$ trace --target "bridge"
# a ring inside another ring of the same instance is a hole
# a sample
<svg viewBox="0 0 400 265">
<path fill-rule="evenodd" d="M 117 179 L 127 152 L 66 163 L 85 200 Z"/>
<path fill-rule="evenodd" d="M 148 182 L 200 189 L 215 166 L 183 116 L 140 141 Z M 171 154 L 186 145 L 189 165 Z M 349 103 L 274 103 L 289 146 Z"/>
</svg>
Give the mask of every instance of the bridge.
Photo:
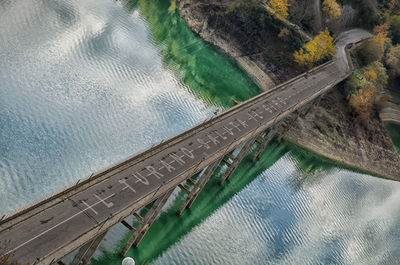
<svg viewBox="0 0 400 265">
<path fill-rule="evenodd" d="M 17 261 L 22 264 L 64 264 L 61 259 L 76 249 L 80 248 L 72 264 L 87 264 L 109 229 L 118 223 L 122 224 L 133 233 L 120 253 L 124 256 L 131 246 L 137 246 L 148 230 L 172 192 L 178 187 L 188 194 L 177 214 L 190 207 L 219 164 L 223 163 L 227 168 L 220 180 L 220 184 L 228 179 L 253 145 L 258 145 L 252 159 L 256 159 L 277 132 L 281 138 L 290 124 L 298 115 L 306 110 L 306 106 L 343 80 L 351 73 L 345 49 L 348 45 L 355 44 L 371 36 L 368 32 L 361 30 L 351 30 L 340 35 L 336 42 L 337 51 L 332 61 L 326 63 L 280 85 L 271 90 L 258 95 L 207 120 L 173 137 L 156 144 L 145 150 L 63 189 L 12 214 L 0 218 L 0 242 L 1 260 Z M 137 227 L 132 226 L 123 220 L 131 215 L 135 216 L 139 223 Z M 140 216 L 139 210 L 152 202 L 152 206 L 145 216 Z M 197 179 L 190 178 L 198 173 Z M 284 125 L 289 118 L 289 124 Z"/>
</svg>

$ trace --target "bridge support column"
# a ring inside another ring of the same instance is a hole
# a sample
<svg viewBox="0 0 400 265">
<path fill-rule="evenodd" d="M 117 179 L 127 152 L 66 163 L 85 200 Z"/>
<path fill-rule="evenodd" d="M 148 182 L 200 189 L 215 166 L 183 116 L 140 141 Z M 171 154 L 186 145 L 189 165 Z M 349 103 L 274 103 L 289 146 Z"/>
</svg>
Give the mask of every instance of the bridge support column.
<svg viewBox="0 0 400 265">
<path fill-rule="evenodd" d="M 250 149 L 251 147 L 258 137 L 257 135 L 256 137 L 255 137 L 247 142 L 246 143 L 239 152 L 236 157 L 232 159 L 233 161 L 228 167 L 223 176 L 220 178 L 219 183 L 219 184 L 223 184 L 225 180 L 229 179 L 247 153 Z"/>
<path fill-rule="evenodd" d="M 289 130 L 293 125 L 294 123 L 300 115 L 304 110 L 305 109 L 301 110 L 300 109 L 296 110 L 289 122 L 289 124 L 285 126 L 284 127 L 282 131 L 277 139 L 278 142 L 280 142 L 284 136 Z"/>
<path fill-rule="evenodd" d="M 81 247 L 78 253 L 74 258 L 74 259 L 71 264 L 72 265 L 87 265 L 97 249 L 101 242 L 107 234 L 108 230 L 107 231 L 97 236 L 92 240 Z"/>
<path fill-rule="evenodd" d="M 172 193 L 174 189 L 171 189 L 171 190 L 167 192 L 163 195 L 154 201 L 154 203 L 152 207 L 148 212 L 144 218 L 140 222 L 139 226 L 135 229 L 131 229 L 131 231 L 134 231 L 132 235 L 129 239 L 128 241 L 121 252 L 121 256 L 125 256 L 129 249 L 133 246 L 137 247 L 149 229 L 163 207 Z"/>
<path fill-rule="evenodd" d="M 221 158 L 209 165 L 203 173 L 199 178 L 197 182 L 194 185 L 192 189 L 185 200 L 180 207 L 177 212 L 178 215 L 181 215 L 182 213 L 186 208 L 190 208 L 193 203 L 207 182 L 215 171 L 222 159 L 223 158 Z"/>
<path fill-rule="evenodd" d="M 307 105 L 300 108 L 294 113 L 294 117 L 291 119 L 290 123 L 286 126 L 285 127 L 283 131 L 279 136 L 277 140 L 278 140 L 279 143 L 281 140 L 293 125 L 294 123 L 300 115 L 306 115 L 310 110 L 313 106 L 318 105 L 320 101 L 322 98 L 322 96 L 318 96 L 313 102 Z"/>
<path fill-rule="evenodd" d="M 255 161 L 260 155 L 264 150 L 268 144 L 273 138 L 279 129 L 283 121 L 279 121 L 274 125 L 272 127 L 268 133 L 262 138 L 262 141 L 259 145 L 252 157 L 252 161 Z"/>
<path fill-rule="evenodd" d="M 318 106 L 323 97 L 323 95 L 318 96 L 316 99 L 315 98 L 313 102 L 309 104 L 310 106 L 301 114 L 303 117 L 306 116 L 313 106 Z"/>
</svg>

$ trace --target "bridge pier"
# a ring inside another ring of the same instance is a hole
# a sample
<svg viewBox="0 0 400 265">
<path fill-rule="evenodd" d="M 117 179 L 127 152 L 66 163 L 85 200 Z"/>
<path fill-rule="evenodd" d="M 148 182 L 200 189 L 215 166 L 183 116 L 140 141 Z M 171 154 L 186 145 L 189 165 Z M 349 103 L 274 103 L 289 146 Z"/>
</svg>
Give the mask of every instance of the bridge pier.
<svg viewBox="0 0 400 265">
<path fill-rule="evenodd" d="M 220 178 L 219 183 L 219 184 L 223 184 L 225 180 L 229 179 L 230 177 L 236 169 L 247 153 L 250 149 L 254 142 L 257 140 L 258 136 L 255 137 L 247 142 L 246 143 L 239 152 L 236 157 L 230 157 L 233 161 L 228 167 L 223 176 Z"/>
<path fill-rule="evenodd" d="M 107 231 L 97 236 L 92 240 L 87 243 L 81 247 L 79 251 L 72 261 L 71 265 L 87 265 L 97 249 L 101 242 L 107 234 L 108 230 Z"/>
<path fill-rule="evenodd" d="M 274 124 L 267 134 L 263 137 L 261 142 L 257 142 L 259 145 L 257 149 L 254 153 L 252 157 L 252 161 L 255 161 L 264 150 L 268 144 L 273 138 L 279 129 L 283 122 L 283 120 L 280 121 Z"/>
<path fill-rule="evenodd" d="M 177 212 L 178 215 L 181 215 L 183 211 L 187 208 L 190 208 L 193 203 L 210 178 L 217 168 L 220 163 L 222 159 L 222 158 L 216 161 L 208 166 L 204 172 L 199 178 L 198 180 L 194 185 L 192 189 L 188 194 L 187 197 L 180 207 Z"/>
<path fill-rule="evenodd" d="M 140 221 L 141 217 L 137 220 L 140 222 L 139 226 L 135 229 L 129 229 L 134 232 L 133 233 L 124 247 L 120 254 L 123 256 L 125 256 L 129 249 L 133 246 L 137 247 L 147 232 L 158 215 L 174 190 L 174 188 L 173 188 L 157 199 L 154 202 L 151 209 L 148 212 L 144 218 Z"/>
<path fill-rule="evenodd" d="M 313 102 L 308 104 L 308 105 L 303 106 L 296 110 L 294 114 L 292 115 L 294 116 L 290 121 L 289 125 L 285 126 L 284 130 L 283 131 L 279 136 L 277 140 L 278 140 L 279 143 L 281 140 L 293 125 L 294 123 L 300 115 L 302 116 L 307 114 L 313 106 L 318 105 L 322 98 L 322 96 L 318 96 Z"/>
<path fill-rule="evenodd" d="M 289 122 L 289 124 L 285 126 L 284 127 L 282 131 L 279 135 L 277 139 L 278 142 L 282 142 L 281 141 L 284 136 L 289 130 L 293 125 L 294 123 L 300 115 L 304 110 L 305 109 L 299 109 L 297 110 L 296 110 Z"/>
</svg>

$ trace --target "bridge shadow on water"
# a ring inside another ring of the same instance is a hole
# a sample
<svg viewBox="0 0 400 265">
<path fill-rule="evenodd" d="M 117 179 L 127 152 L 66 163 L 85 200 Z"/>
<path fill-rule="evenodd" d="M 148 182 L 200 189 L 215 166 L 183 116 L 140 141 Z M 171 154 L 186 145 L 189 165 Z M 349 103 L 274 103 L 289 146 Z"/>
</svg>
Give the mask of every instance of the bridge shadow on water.
<svg viewBox="0 0 400 265">
<path fill-rule="evenodd" d="M 233 106 L 233 99 L 241 101 L 255 95 L 260 91 L 248 75 L 240 69 L 240 75 L 235 72 L 239 68 L 234 60 L 220 52 L 217 48 L 200 40 L 189 28 L 184 20 L 176 10 L 175 1 L 160 1 L 133 0 L 123 2 L 130 13 L 137 9 L 149 24 L 155 42 L 160 48 L 164 64 L 179 76 L 180 80 L 195 94 L 210 103 L 225 107 Z M 286 142 L 279 143 L 272 141 L 256 162 L 252 163 L 250 154 L 245 158 L 229 180 L 222 185 L 217 184 L 223 170 L 219 169 L 206 185 L 190 209 L 186 209 L 180 217 L 176 213 L 185 198 L 185 193 L 176 189 L 178 193 L 173 202 L 156 220 L 137 248 L 131 248 L 127 255 L 135 258 L 136 264 L 149 264 L 218 209 L 260 175 L 283 156 L 288 153 L 292 156 L 300 173 L 293 180 L 292 186 L 294 190 L 299 189 L 304 185 L 311 185 L 319 180 L 330 169 L 339 167 L 336 163 Z M 118 254 L 130 236 L 130 232 L 112 249 L 105 250 L 102 255 L 92 260 L 91 264 L 102 265 L 121 264 L 122 257 Z M 141 211 L 142 216 L 150 208 L 148 207 Z"/>
<path fill-rule="evenodd" d="M 309 152 L 296 147 L 289 143 L 272 141 L 256 162 L 251 162 L 251 156 L 252 152 L 244 159 L 230 179 L 221 186 L 218 181 L 224 171 L 223 167 L 216 170 L 219 172 L 213 175 L 200 194 L 190 209 L 186 209 L 180 217 L 176 213 L 184 199 L 184 192 L 180 190 L 174 201 L 158 218 L 154 223 L 137 248 L 131 248 L 127 255 L 135 258 L 136 264 L 148 264 L 163 253 L 166 250 L 203 221 L 240 191 L 283 156 L 288 153 L 292 156 L 299 171 L 304 173 L 299 175 L 292 184 L 294 191 L 301 188 L 302 185 L 311 185 L 332 168 L 337 167 L 334 163 L 329 161 Z M 131 233 L 127 233 L 124 239 L 120 241 L 113 251 L 105 251 L 98 259 L 93 259 L 91 264 L 99 265 L 110 264 L 121 264 L 122 259 L 118 252 L 123 248 Z M 142 209 L 141 216 L 149 209 Z"/>
</svg>

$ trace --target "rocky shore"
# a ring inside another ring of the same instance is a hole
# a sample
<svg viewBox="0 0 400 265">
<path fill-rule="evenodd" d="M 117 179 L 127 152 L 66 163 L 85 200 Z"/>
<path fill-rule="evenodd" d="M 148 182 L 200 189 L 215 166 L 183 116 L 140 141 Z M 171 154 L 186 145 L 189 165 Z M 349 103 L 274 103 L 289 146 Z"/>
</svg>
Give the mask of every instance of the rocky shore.
<svg viewBox="0 0 400 265">
<path fill-rule="evenodd" d="M 304 148 L 348 166 L 393 180 L 400 180 L 400 158 L 378 114 L 370 118 L 369 122 L 362 124 L 356 120 L 344 97 L 339 88 L 335 89 L 323 97 L 319 104 L 315 106 L 303 117 L 299 117 L 290 130 L 285 134 L 285 139 Z M 278 84 L 299 74 L 301 70 L 284 57 L 292 55 L 294 47 L 289 45 L 282 41 L 280 46 L 277 37 L 279 29 L 260 28 L 254 25 L 248 17 L 232 8 L 233 1 L 181 0 L 179 10 L 194 32 L 198 34 L 205 40 L 219 47 L 224 51 L 234 57 L 238 62 L 260 85 L 263 90 L 268 90 L 272 84 Z M 263 16 L 268 17 L 266 10 Z"/>
<path fill-rule="evenodd" d="M 279 21 L 274 22 L 278 24 L 270 28 L 258 28 L 256 24 L 248 20 L 247 14 L 238 11 L 238 9 L 232 8 L 234 1 L 213 1 L 201 0 L 197 1 L 189 0 L 179 0 L 179 10 L 181 14 L 186 20 L 193 31 L 206 41 L 218 47 L 231 56 L 251 75 L 261 88 L 265 91 L 273 86 L 301 73 L 300 69 L 286 60 L 281 59 L 287 56 L 286 50 L 295 48 L 289 42 L 275 41 L 280 30 L 279 26 L 283 27 L 283 23 Z M 274 19 L 264 10 L 264 20 L 269 21 Z"/>
<path fill-rule="evenodd" d="M 367 124 L 359 123 L 352 117 L 351 110 L 344 97 L 337 88 L 336 88 L 322 98 L 318 105 L 313 106 L 306 115 L 297 119 L 293 126 L 287 133 L 284 138 L 289 141 L 304 148 L 312 151 L 342 164 L 378 175 L 385 178 L 396 180 L 400 180 L 400 158 L 384 125 L 377 114 L 369 119 Z"/>
</svg>

